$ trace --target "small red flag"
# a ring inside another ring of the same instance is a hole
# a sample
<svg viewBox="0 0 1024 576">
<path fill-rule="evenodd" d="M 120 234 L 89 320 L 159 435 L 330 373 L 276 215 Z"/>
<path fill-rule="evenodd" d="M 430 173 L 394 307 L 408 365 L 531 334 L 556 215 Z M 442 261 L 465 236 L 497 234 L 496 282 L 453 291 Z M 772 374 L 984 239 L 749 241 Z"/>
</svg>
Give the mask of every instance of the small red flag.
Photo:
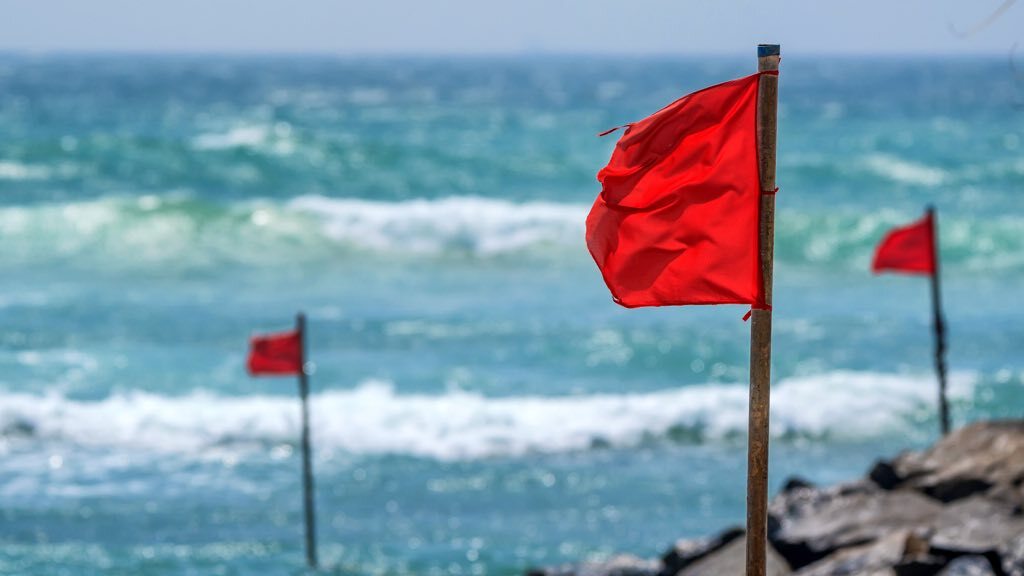
<svg viewBox="0 0 1024 576">
<path fill-rule="evenodd" d="M 247 365 L 250 374 L 255 376 L 264 375 L 299 375 L 302 370 L 302 341 L 300 332 L 296 331 L 256 336 L 251 339 L 251 347 Z"/>
<path fill-rule="evenodd" d="M 893 229 L 883 239 L 877 249 L 872 266 L 872 272 L 877 273 L 888 271 L 910 274 L 930 275 L 935 273 L 936 263 L 936 254 L 934 232 L 934 221 L 931 211 L 918 221 L 906 226 Z"/>
<path fill-rule="evenodd" d="M 759 255 L 760 187 L 756 132 L 757 97 L 760 73 L 690 93 L 645 119 L 627 126 L 608 163 L 597 175 L 603 187 L 587 219 L 586 242 L 616 302 L 625 307 L 737 303 L 764 306 Z"/>
</svg>

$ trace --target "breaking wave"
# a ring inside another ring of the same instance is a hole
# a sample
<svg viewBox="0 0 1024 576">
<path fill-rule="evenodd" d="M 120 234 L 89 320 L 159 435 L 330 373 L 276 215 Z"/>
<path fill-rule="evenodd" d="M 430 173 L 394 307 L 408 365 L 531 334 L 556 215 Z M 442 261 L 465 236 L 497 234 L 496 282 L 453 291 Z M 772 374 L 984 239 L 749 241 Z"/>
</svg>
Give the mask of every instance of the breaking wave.
<svg viewBox="0 0 1024 576">
<path fill-rule="evenodd" d="M 484 256 L 516 251 L 539 245 L 581 246 L 587 206 L 538 202 L 517 204 L 506 201 L 469 197 L 462 197 L 389 203 L 360 200 L 340 200 L 321 197 L 301 197 L 288 204 L 291 208 L 319 216 L 323 220 L 325 233 L 335 240 L 376 250 L 422 253 L 440 253 L 450 251 L 463 251 Z"/>
<path fill-rule="evenodd" d="M 8 206 L 0 208 L 0 267 L 56 262 L 99 268 L 158 269 L 206 268 L 235 264 L 258 267 L 286 263 L 318 262 L 367 253 L 399 258 L 407 256 L 491 258 L 511 255 L 587 259 L 583 234 L 587 205 L 549 202 L 521 202 L 466 196 L 391 202 L 306 196 L 283 202 L 253 200 L 225 205 L 184 196 L 111 197 L 79 202 Z M 875 245 L 887 229 L 919 216 L 886 209 L 869 214 L 848 212 L 812 213 L 780 211 L 776 233 L 776 258 L 782 264 L 810 264 L 866 269 Z M 972 269 L 1018 269 L 1024 267 L 1024 219 L 1013 214 L 981 220 L 949 213 L 940 223 L 944 264 Z"/>
<path fill-rule="evenodd" d="M 323 392 L 311 398 L 313 436 L 318 446 L 359 454 L 394 454 L 448 460 L 459 460 L 580 451 L 603 447 L 628 447 L 658 441 L 710 442 L 727 441 L 745 433 L 747 420 L 747 388 L 741 385 L 702 385 L 647 393 L 574 396 L 487 397 L 473 392 L 453 391 L 438 395 L 400 394 L 387 382 L 371 381 L 351 390 Z M 297 399 L 283 396 L 226 397 L 203 392 L 175 397 L 136 392 L 91 402 L 72 400 L 57 394 L 43 396 L 15 393 L 0 394 L 0 441 L 9 442 L 51 441 L 85 447 L 153 450 L 201 457 L 205 451 L 294 443 L 297 436 L 299 411 Z M 894 433 L 911 433 L 922 428 L 922 421 L 933 418 L 934 386 L 933 378 L 862 372 L 838 372 L 784 380 L 773 387 L 772 431 L 775 436 L 817 439 L 872 438 Z M 950 390 L 954 399 L 972 396 L 975 377 L 956 373 Z"/>
</svg>

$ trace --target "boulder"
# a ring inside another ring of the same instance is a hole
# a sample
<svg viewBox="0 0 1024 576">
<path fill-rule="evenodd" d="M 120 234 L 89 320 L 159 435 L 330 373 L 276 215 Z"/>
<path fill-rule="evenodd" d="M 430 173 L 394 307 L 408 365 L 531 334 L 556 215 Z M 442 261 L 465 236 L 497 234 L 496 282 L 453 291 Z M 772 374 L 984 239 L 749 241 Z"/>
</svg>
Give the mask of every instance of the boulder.
<svg viewBox="0 0 1024 576">
<path fill-rule="evenodd" d="M 926 554 L 927 542 L 909 530 L 898 530 L 870 543 L 842 549 L 796 572 L 794 576 L 839 576 L 852 575 L 899 576 L 933 576 L 946 564 L 945 559 Z"/>
<path fill-rule="evenodd" d="M 884 460 L 878 460 L 869 473 L 868 478 L 879 487 L 886 490 L 892 490 L 906 479 L 898 474 L 895 467 L 892 462 Z"/>
<path fill-rule="evenodd" d="M 695 540 L 679 540 L 661 559 L 661 571 L 660 576 L 674 576 L 685 568 L 709 554 L 719 550 L 744 534 L 744 529 L 735 526 L 711 538 Z"/>
<path fill-rule="evenodd" d="M 794 576 L 838 576 L 868 574 L 890 570 L 904 558 L 909 533 L 905 531 L 896 531 L 872 542 L 840 550 L 795 572 Z"/>
<path fill-rule="evenodd" d="M 1004 574 L 1008 576 L 1024 576 L 1024 534 L 1020 534 L 1006 543 L 999 547 L 997 552 L 1000 559 L 1000 564 Z"/>
<path fill-rule="evenodd" d="M 896 487 L 916 489 L 942 502 L 951 502 L 977 494 L 984 494 L 996 487 L 1002 488 L 1002 492 L 1018 499 L 1017 503 L 1022 504 L 1020 487 L 1024 481 L 1024 420 L 981 422 L 969 425 L 950 434 L 922 453 L 906 452 L 890 462 Z M 884 471 L 880 471 L 878 475 L 884 484 Z"/>
<path fill-rule="evenodd" d="M 873 543 L 899 530 L 923 534 L 942 510 L 941 504 L 912 490 L 883 491 L 869 481 L 822 490 L 809 488 L 790 491 L 777 497 L 769 508 L 776 527 L 768 536 L 772 544 L 794 569 L 799 569 L 823 559 L 839 549 Z"/>
<path fill-rule="evenodd" d="M 780 491 L 782 493 L 800 489 L 812 488 L 816 487 L 813 483 L 803 478 L 797 476 L 793 476 L 787 479 Z"/>
<path fill-rule="evenodd" d="M 905 559 L 895 565 L 892 569 L 895 576 L 935 576 L 947 563 L 946 559 L 932 556 Z"/>
<path fill-rule="evenodd" d="M 988 558 L 976 555 L 967 555 L 955 559 L 939 572 L 937 576 L 997 576 L 997 572 L 994 571 Z"/>
<path fill-rule="evenodd" d="M 744 536 L 735 539 L 727 545 L 695 562 L 674 576 L 744 576 L 746 572 L 746 538 Z M 792 573 L 785 560 L 774 550 L 769 546 L 767 550 L 766 576 L 787 576 Z"/>
<path fill-rule="evenodd" d="M 895 576 L 1024 576 L 1024 420 L 1009 422 L 975 423 L 952 433 L 927 450 L 877 462 L 864 479 L 828 488 L 819 488 L 800 478 L 790 478 L 770 504 L 768 523 L 769 550 L 768 575 L 835 576 L 847 575 Z M 621 555 L 607 561 L 531 571 L 530 576 L 739 576 L 745 573 L 745 538 L 741 528 L 733 528 L 708 539 L 679 541 L 657 561 Z"/>
<path fill-rule="evenodd" d="M 1001 549 L 1007 549 L 1012 546 L 1012 541 L 1024 532 L 1024 517 L 1017 515 L 1003 503 L 978 496 L 973 497 L 947 505 L 935 519 L 930 537 L 931 552 L 948 557 L 954 557 L 966 555 L 985 555 L 996 557 Z"/>
</svg>

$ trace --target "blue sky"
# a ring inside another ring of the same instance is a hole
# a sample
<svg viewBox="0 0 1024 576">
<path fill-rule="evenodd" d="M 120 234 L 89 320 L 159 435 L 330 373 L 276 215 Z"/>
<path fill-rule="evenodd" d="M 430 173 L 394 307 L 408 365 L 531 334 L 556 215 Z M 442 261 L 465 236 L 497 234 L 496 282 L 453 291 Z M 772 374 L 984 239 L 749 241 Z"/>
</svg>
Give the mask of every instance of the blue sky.
<svg viewBox="0 0 1024 576">
<path fill-rule="evenodd" d="M 371 53 L 428 54 L 555 53 L 746 53 L 759 41 L 783 43 L 785 53 L 875 53 L 1008 54 L 1017 41 L 1024 52 L 1024 1 L 1010 6 L 993 24 L 964 39 L 952 30 L 967 30 L 997 10 L 1005 0 L 781 0 L 771 3 L 740 0 L 507 0 L 501 3 L 485 0 L 291 0 L 0 0 L 0 50 L 35 51 L 92 51 L 314 53 L 360 54 Z"/>
</svg>

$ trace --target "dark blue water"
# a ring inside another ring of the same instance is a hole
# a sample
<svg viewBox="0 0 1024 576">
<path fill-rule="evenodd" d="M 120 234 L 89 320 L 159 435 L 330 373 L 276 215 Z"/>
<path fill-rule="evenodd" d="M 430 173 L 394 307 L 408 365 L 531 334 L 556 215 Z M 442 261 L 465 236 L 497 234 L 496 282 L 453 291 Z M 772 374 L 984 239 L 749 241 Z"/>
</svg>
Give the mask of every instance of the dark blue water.
<svg viewBox="0 0 1024 576">
<path fill-rule="evenodd" d="M 741 307 L 624 310 L 614 305 L 583 245 L 583 220 L 615 139 L 594 134 L 652 112 L 685 92 L 752 72 L 753 61 L 624 58 L 378 59 L 0 55 L 0 511 L 0 572 L 15 574 L 201 574 L 298 573 L 303 563 L 296 389 L 292 379 L 249 379 L 243 366 L 249 334 L 289 327 L 298 309 L 308 313 L 313 377 L 312 415 L 321 551 L 328 572 L 367 574 L 515 574 L 530 565 L 627 552 L 656 555 L 677 537 L 703 534 L 743 520 L 748 334 Z M 795 473 L 826 483 L 862 474 L 875 457 L 930 442 L 937 433 L 927 281 L 868 273 L 872 249 L 887 228 L 919 217 L 928 202 L 938 206 L 955 423 L 1024 413 L 1021 290 L 1024 277 L 1024 221 L 1019 196 L 1024 180 L 1024 122 L 1016 79 L 1001 59 L 793 59 L 784 62 L 781 80 L 773 409 L 772 486 Z"/>
</svg>

